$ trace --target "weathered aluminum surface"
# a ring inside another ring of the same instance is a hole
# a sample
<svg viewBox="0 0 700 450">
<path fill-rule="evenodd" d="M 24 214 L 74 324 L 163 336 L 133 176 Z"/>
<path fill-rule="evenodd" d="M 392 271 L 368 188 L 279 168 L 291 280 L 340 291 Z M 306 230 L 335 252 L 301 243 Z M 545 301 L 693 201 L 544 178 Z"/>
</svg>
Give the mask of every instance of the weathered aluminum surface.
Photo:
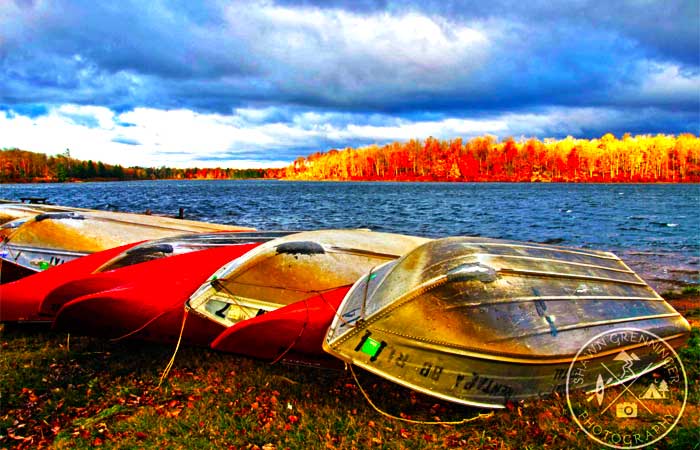
<svg viewBox="0 0 700 450">
<path fill-rule="evenodd" d="M 591 338 L 603 331 L 623 327 L 635 327 L 649 331 L 678 346 L 686 339 L 690 329 L 686 320 L 680 315 L 617 257 L 610 253 L 478 238 L 446 238 L 427 243 L 401 259 L 378 268 L 358 282 L 345 298 L 326 338 L 324 349 L 334 355 L 405 386 L 451 401 L 478 406 L 502 407 L 506 401 L 534 397 L 563 389 L 567 370 L 577 351 Z M 603 348 L 596 357 L 609 359 L 624 348 L 634 348 L 642 364 L 649 362 L 648 349 L 637 343 L 621 343 L 619 347 Z M 375 356 L 360 350 L 368 338 L 382 347 Z M 607 366 L 613 370 L 619 369 L 620 361 L 611 361 Z"/>
<path fill-rule="evenodd" d="M 323 230 L 295 233 L 263 244 L 243 257 L 233 261 L 220 269 L 190 298 L 188 305 L 194 312 L 224 325 L 229 326 L 263 312 L 272 310 L 339 287 L 351 285 L 376 265 L 395 259 L 429 240 L 424 238 L 363 230 Z"/>
<path fill-rule="evenodd" d="M 74 209 L 76 210 L 43 212 L 8 222 L 0 226 L 0 259 L 8 260 L 34 271 L 42 270 L 91 253 L 138 241 L 178 236 L 187 233 L 209 233 L 223 231 L 252 231 L 249 228 L 138 214 Z M 46 205 L 26 205 L 27 208 L 32 208 Z"/>
<path fill-rule="evenodd" d="M 0 202 L 0 225 L 11 221 L 23 218 L 29 218 L 39 214 L 56 212 L 85 211 L 82 209 L 55 205 L 41 204 L 29 204 L 5 200 L 4 200 Z"/>
</svg>

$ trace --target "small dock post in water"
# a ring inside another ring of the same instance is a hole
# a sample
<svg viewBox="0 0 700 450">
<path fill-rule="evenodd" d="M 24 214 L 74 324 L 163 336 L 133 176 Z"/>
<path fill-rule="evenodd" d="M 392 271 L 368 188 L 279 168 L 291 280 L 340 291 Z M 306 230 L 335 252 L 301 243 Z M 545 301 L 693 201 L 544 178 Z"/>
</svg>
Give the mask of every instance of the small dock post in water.
<svg viewBox="0 0 700 450">
<path fill-rule="evenodd" d="M 165 214 L 155 214 L 157 216 L 168 217 L 172 217 L 178 219 L 184 219 L 185 215 L 185 208 L 180 207 L 177 215 L 175 216 L 169 216 Z M 145 210 L 143 214 L 146 215 L 154 215 L 154 214 L 151 209 L 149 208 Z"/>
</svg>

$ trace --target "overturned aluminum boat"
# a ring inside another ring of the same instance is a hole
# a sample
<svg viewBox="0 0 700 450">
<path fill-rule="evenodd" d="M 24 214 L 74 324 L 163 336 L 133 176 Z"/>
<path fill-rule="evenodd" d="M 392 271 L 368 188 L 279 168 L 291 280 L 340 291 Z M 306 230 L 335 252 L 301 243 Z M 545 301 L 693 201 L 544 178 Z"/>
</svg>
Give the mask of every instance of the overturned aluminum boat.
<svg viewBox="0 0 700 450">
<path fill-rule="evenodd" d="M 309 355 L 323 355 L 322 341 L 340 302 L 351 286 L 373 267 L 396 259 L 429 240 L 425 238 L 361 230 L 323 230 L 291 234 L 265 243 L 220 268 L 187 301 L 188 312 L 226 330 L 210 345 L 215 349 L 272 360 L 288 352 Z"/>
<path fill-rule="evenodd" d="M 45 212 L 10 221 L 0 226 L 0 260 L 3 264 L 0 268 L 0 281 L 4 283 L 50 268 L 89 254 L 148 239 L 157 239 L 176 236 L 187 233 L 209 233 L 223 231 L 252 231 L 250 228 L 139 214 L 75 209 L 75 210 Z M 27 205 L 31 208 L 44 205 Z"/>
<path fill-rule="evenodd" d="M 68 207 L 43 203 L 27 203 L 8 200 L 0 200 L 0 225 L 14 220 L 31 217 L 39 214 L 48 213 L 57 213 L 75 211 L 85 211 L 81 208 Z"/>
<path fill-rule="evenodd" d="M 510 400 L 526 399 L 564 390 L 568 370 L 578 351 L 592 338 L 604 331 L 631 326 L 653 333 L 675 347 L 682 345 L 689 336 L 689 323 L 619 259 L 611 253 L 488 239 L 459 237 L 440 239 L 426 243 L 402 258 L 378 267 L 355 284 L 343 301 L 324 341 L 324 351 L 406 387 L 453 402 L 482 407 L 502 407 Z M 634 352 L 641 367 L 650 372 L 658 366 L 645 343 L 608 342 L 594 354 L 581 357 L 605 362 L 605 368 L 624 374 L 626 361 L 618 357 L 623 351 Z M 610 378 L 599 364 L 600 377 Z M 597 386 L 576 386 L 589 391 Z"/>
</svg>

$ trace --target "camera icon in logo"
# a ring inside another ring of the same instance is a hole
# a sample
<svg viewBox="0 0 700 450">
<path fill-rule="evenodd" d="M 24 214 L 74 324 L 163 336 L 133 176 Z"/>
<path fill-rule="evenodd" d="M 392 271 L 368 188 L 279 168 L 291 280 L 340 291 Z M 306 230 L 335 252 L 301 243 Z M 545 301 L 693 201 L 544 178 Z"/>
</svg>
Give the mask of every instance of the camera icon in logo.
<svg viewBox="0 0 700 450">
<path fill-rule="evenodd" d="M 616 416 L 619 418 L 636 418 L 638 411 L 638 405 L 633 402 L 621 402 L 616 405 Z"/>
</svg>

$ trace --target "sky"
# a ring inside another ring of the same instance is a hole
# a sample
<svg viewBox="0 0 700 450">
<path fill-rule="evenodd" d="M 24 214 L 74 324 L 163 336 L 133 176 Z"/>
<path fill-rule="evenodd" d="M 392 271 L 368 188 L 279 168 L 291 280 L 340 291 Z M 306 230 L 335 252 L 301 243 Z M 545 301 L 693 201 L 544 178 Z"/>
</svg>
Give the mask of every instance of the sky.
<svg viewBox="0 0 700 450">
<path fill-rule="evenodd" d="M 69 149 L 73 157 L 126 165 L 185 167 L 281 167 L 313 152 L 433 137 L 448 139 L 489 134 L 502 138 L 593 138 L 608 134 L 700 133 L 700 2 L 693 0 L 495 0 L 455 2 L 436 0 L 403 1 L 379 0 L 190 1 L 0 0 L 0 149 L 13 147 L 55 155 Z"/>
</svg>

